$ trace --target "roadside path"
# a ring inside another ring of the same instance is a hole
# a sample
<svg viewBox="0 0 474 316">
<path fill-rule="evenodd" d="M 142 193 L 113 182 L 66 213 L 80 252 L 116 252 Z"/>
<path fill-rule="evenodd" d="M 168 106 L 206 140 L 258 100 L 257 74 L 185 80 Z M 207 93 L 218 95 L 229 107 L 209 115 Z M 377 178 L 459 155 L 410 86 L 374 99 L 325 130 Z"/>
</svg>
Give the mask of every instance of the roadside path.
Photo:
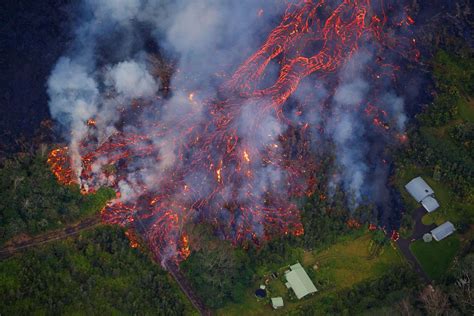
<svg viewBox="0 0 474 316">
<path fill-rule="evenodd" d="M 181 272 L 176 264 L 170 261 L 165 261 L 163 265 L 166 269 L 173 277 L 180 287 L 181 289 L 186 295 L 193 305 L 199 312 L 201 315 L 208 316 L 212 315 L 211 311 L 207 308 L 200 298 L 196 295 L 193 289 L 188 281 L 185 276 Z"/>
<path fill-rule="evenodd" d="M 428 226 L 422 223 L 422 217 L 426 214 L 426 210 L 422 207 L 418 207 L 413 214 L 412 217 L 415 223 L 415 226 L 412 234 L 408 239 L 401 238 L 397 241 L 397 245 L 402 253 L 408 261 L 413 267 L 419 276 L 424 279 L 427 283 L 431 283 L 431 279 L 429 277 L 422 268 L 414 255 L 409 248 L 410 244 L 414 241 L 422 238 L 424 234 L 429 232 L 437 226 L 433 224 Z"/>
<path fill-rule="evenodd" d="M 18 242 L 13 242 L 9 245 L 2 248 L 0 248 L 0 261 L 10 257 L 15 254 L 26 249 L 54 241 L 64 239 L 72 235 L 78 234 L 79 232 L 90 229 L 96 227 L 101 224 L 100 216 L 96 216 L 98 217 L 88 218 L 77 223 L 64 228 L 48 232 L 40 235 L 34 236 L 26 240 Z"/>
</svg>

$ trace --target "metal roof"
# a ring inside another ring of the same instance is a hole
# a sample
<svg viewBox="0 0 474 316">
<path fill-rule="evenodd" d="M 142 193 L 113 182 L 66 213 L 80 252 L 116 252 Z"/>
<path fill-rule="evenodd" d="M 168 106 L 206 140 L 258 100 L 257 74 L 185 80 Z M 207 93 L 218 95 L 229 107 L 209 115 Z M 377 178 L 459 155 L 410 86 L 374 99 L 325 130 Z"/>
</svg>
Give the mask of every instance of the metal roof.
<svg viewBox="0 0 474 316">
<path fill-rule="evenodd" d="M 454 225 L 450 222 L 448 221 L 432 230 L 431 233 L 433 237 L 436 241 L 439 241 L 443 239 L 452 234 L 455 230 Z"/>
<path fill-rule="evenodd" d="M 419 177 L 412 179 L 409 183 L 405 185 L 405 187 L 408 192 L 417 202 L 421 202 L 426 197 L 434 194 L 434 193 L 433 189 L 420 177 Z"/>
<path fill-rule="evenodd" d="M 317 290 L 313 283 L 300 263 L 290 266 L 291 271 L 286 273 L 286 278 L 298 299 L 300 299 L 308 294 L 316 292 Z"/>
<path fill-rule="evenodd" d="M 425 209 L 429 212 L 432 212 L 438 208 L 439 208 L 440 205 L 439 204 L 435 198 L 431 196 L 426 196 L 421 202 L 421 203 Z"/>
<path fill-rule="evenodd" d="M 274 309 L 281 307 L 285 306 L 284 305 L 283 298 L 281 297 L 273 297 L 275 298 L 271 298 L 272 305 Z"/>
</svg>

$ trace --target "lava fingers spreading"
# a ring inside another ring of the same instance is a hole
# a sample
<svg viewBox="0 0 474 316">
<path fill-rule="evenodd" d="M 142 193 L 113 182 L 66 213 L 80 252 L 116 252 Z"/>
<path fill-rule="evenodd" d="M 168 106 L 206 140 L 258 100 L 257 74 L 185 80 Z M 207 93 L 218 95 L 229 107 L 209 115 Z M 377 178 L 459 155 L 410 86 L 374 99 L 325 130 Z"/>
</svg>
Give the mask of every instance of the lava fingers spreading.
<svg viewBox="0 0 474 316">
<path fill-rule="evenodd" d="M 105 140 L 99 141 L 90 134 L 83 139 L 79 150 L 82 162 L 82 170 L 72 170 L 67 148 L 56 149 L 50 153 L 49 162 L 59 181 L 65 184 L 77 182 L 85 193 L 93 192 L 100 186 L 107 185 L 116 189 L 117 198 L 102 210 L 102 221 L 127 227 L 133 232 L 128 236 L 141 236 L 161 260 L 184 260 L 190 253 L 189 237 L 186 233 L 186 222 L 205 222 L 211 224 L 219 236 L 236 244 L 249 240 L 257 243 L 281 234 L 302 235 L 304 231 L 300 219 L 300 213 L 291 198 L 313 193 L 318 163 L 309 158 L 311 132 L 308 123 L 293 124 L 285 113 L 284 106 L 306 77 L 315 76 L 322 82 L 337 73 L 352 57 L 370 44 L 372 50 L 390 50 L 402 55 L 417 58 L 417 52 L 411 42 L 383 33 L 387 18 L 383 7 L 373 8 L 369 0 L 319 1 L 306 1 L 289 5 L 279 25 L 274 28 L 258 50 L 244 61 L 220 86 L 218 97 L 210 100 L 198 100 L 199 91 L 181 91 L 188 96 L 188 112 L 171 120 L 158 116 L 152 119 L 140 121 L 135 129 L 120 129 Z M 385 130 L 389 120 L 373 105 L 367 105 L 367 115 L 372 115 L 374 122 Z M 279 69 L 276 79 L 269 83 L 265 75 L 270 64 L 277 64 Z M 379 77 L 384 75 L 383 69 L 395 67 L 378 58 Z M 296 112 L 311 111 L 312 102 L 302 102 Z M 156 165 L 156 168 L 141 170 L 141 177 L 129 176 L 144 166 Z M 299 140 L 296 150 L 294 142 L 296 135 Z M 88 127 L 92 132 L 95 127 L 91 122 Z M 206 119 L 195 120 L 199 114 Z"/>
</svg>

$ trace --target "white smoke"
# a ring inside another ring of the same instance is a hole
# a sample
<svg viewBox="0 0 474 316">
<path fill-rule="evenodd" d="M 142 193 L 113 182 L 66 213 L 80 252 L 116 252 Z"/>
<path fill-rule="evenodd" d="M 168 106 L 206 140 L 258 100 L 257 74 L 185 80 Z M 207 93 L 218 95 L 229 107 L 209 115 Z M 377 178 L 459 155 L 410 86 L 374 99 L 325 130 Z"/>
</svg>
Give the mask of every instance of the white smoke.
<svg viewBox="0 0 474 316">
<path fill-rule="evenodd" d="M 79 144 L 87 132 L 86 121 L 96 115 L 100 95 L 98 85 L 93 76 L 86 67 L 67 57 L 63 57 L 58 62 L 54 68 L 48 82 L 48 94 L 50 98 L 50 107 L 51 115 L 59 120 L 71 129 L 70 147 L 73 169 L 78 177 L 81 164 L 79 149 Z"/>
<path fill-rule="evenodd" d="M 142 98 L 151 97 L 155 95 L 159 87 L 157 82 L 150 74 L 146 68 L 146 66 L 135 61 L 126 61 L 118 63 L 108 70 L 106 77 L 106 82 L 113 86 L 118 93 L 128 98 Z"/>
<path fill-rule="evenodd" d="M 334 95 L 332 115 L 327 127 L 336 147 L 336 158 L 341 170 L 341 180 L 346 192 L 350 197 L 349 202 L 351 207 L 356 207 L 361 200 L 363 184 L 367 181 L 366 176 L 368 166 L 365 160 L 367 147 L 364 136 L 365 132 L 365 125 L 362 119 L 361 108 L 370 87 L 368 83 L 365 79 L 367 67 L 366 66 L 372 56 L 367 53 L 356 53 L 341 70 L 339 76 L 340 81 L 337 87 Z"/>
</svg>

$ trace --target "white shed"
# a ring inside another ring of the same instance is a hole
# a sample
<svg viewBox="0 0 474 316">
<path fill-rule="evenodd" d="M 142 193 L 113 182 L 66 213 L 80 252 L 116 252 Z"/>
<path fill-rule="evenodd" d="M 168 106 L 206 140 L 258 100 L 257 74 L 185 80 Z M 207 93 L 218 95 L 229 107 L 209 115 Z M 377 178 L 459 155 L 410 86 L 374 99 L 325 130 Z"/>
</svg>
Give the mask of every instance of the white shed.
<svg viewBox="0 0 474 316">
<path fill-rule="evenodd" d="M 283 299 L 282 297 L 273 297 L 275 298 L 271 298 L 272 307 L 275 309 L 278 309 L 284 306 Z"/>
<path fill-rule="evenodd" d="M 431 196 L 426 196 L 421 202 L 422 206 L 429 212 L 432 212 L 438 208 L 439 208 L 440 205 L 439 204 L 435 198 Z"/>
<path fill-rule="evenodd" d="M 455 228 L 453 224 L 450 222 L 448 221 L 432 230 L 431 233 L 433 237 L 436 241 L 439 241 L 447 237 L 452 234 L 455 230 Z"/>
</svg>

